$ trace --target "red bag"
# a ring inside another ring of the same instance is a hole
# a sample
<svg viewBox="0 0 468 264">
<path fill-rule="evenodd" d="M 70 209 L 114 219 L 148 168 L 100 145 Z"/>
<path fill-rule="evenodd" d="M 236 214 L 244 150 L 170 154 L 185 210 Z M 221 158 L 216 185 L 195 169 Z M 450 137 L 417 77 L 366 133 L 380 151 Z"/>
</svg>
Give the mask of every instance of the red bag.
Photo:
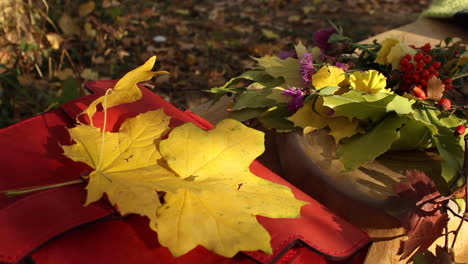
<svg viewBox="0 0 468 264">
<path fill-rule="evenodd" d="M 302 207 L 300 219 L 273 219 L 257 216 L 260 223 L 271 233 L 273 251 L 272 256 L 262 252 L 241 252 L 231 259 L 220 256 L 199 246 L 181 257 L 174 258 L 166 248 L 159 245 L 156 233 L 148 228 L 148 219 L 134 215 L 122 217 L 103 199 L 86 207 L 83 206 L 86 193 L 83 184 L 62 187 L 11 198 L 0 197 L 0 262 L 15 263 L 32 259 L 36 263 L 177 263 L 316 263 L 363 263 L 370 240 L 367 235 L 332 213 L 326 208 L 260 164 L 255 161 L 251 166 L 251 171 L 262 178 L 288 186 L 298 199 L 311 203 Z M 0 130 L 0 164 L 2 171 L 0 178 L 0 190 L 14 189 L 65 182 L 78 178 L 89 169 L 85 164 L 74 162 L 63 155 L 60 145 L 68 145 L 72 143 L 66 128 L 74 125 L 76 116 L 84 110 L 88 104 L 114 85 L 115 81 L 88 82 L 88 87 L 95 94 L 72 101 L 57 109 Z M 125 118 L 135 116 L 140 113 L 161 108 L 172 117 L 171 126 L 176 126 L 186 122 L 192 122 L 205 129 L 214 127 L 190 111 L 182 112 L 149 90 L 142 88 L 143 98 L 134 103 L 122 105 L 108 109 L 108 127 L 115 131 Z M 95 125 L 99 127 L 102 123 L 102 113 L 96 113 Z"/>
</svg>

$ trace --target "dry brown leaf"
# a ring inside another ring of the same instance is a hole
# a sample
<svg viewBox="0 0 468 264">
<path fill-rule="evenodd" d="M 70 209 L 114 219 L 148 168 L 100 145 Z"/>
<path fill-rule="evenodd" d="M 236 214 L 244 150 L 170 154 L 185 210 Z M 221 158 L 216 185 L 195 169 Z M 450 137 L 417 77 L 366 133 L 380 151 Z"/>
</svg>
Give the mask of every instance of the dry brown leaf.
<svg viewBox="0 0 468 264">
<path fill-rule="evenodd" d="M 304 14 L 308 14 L 312 12 L 314 12 L 318 9 L 314 6 L 306 6 L 302 7 L 302 9 L 304 13 Z"/>
<path fill-rule="evenodd" d="M 105 63 L 105 59 L 103 57 L 99 56 L 100 57 L 92 57 L 92 63 L 95 64 L 103 64 Z"/>
<path fill-rule="evenodd" d="M 445 90 L 445 85 L 443 85 L 441 80 L 438 78 L 434 76 L 432 78 L 428 80 L 427 87 L 427 97 L 428 99 L 432 99 L 437 101 L 442 98 L 444 90 Z"/>
<path fill-rule="evenodd" d="M 120 2 L 116 0 L 104 0 L 102 4 L 103 8 L 115 7 L 120 5 Z"/>
<path fill-rule="evenodd" d="M 78 12 L 80 17 L 84 17 L 88 15 L 94 11 L 96 5 L 94 1 L 90 1 L 79 5 Z"/>
<path fill-rule="evenodd" d="M 12 52 L 7 50 L 0 50 L 0 64 L 4 64 L 8 67 L 12 65 L 13 63 L 12 56 Z M 0 73 L 1 73 L 5 70 L 4 68 L 0 68 Z"/>
<path fill-rule="evenodd" d="M 98 80 L 99 78 L 99 76 L 98 72 L 96 72 L 88 68 L 85 68 L 81 74 L 81 77 L 86 80 Z"/>
<path fill-rule="evenodd" d="M 96 36 L 97 32 L 93 27 L 91 23 L 87 22 L 84 26 L 85 34 L 90 37 L 93 38 Z"/>
<path fill-rule="evenodd" d="M 66 14 L 65 14 L 61 16 L 58 23 L 60 28 L 64 33 L 66 35 L 79 35 L 80 28 L 79 27 L 73 19 L 73 18 Z"/>
<path fill-rule="evenodd" d="M 24 74 L 17 77 L 19 84 L 24 87 L 25 86 L 31 86 L 34 82 L 34 75 L 30 74 Z"/>
<path fill-rule="evenodd" d="M 67 79 L 69 77 L 74 77 L 74 73 L 72 69 L 68 68 L 66 68 L 59 71 L 55 71 L 53 76 L 63 81 Z"/>
<path fill-rule="evenodd" d="M 50 33 L 46 34 L 46 37 L 51 46 L 54 50 L 58 50 L 60 47 L 64 39 L 58 34 L 56 33 Z"/>
<path fill-rule="evenodd" d="M 155 81 L 156 84 L 166 83 L 169 82 L 170 76 L 171 75 L 160 75 L 159 77 L 158 75 Z"/>
<path fill-rule="evenodd" d="M 297 15 L 292 15 L 288 17 L 288 22 L 297 22 L 301 20 L 301 16 Z"/>
</svg>

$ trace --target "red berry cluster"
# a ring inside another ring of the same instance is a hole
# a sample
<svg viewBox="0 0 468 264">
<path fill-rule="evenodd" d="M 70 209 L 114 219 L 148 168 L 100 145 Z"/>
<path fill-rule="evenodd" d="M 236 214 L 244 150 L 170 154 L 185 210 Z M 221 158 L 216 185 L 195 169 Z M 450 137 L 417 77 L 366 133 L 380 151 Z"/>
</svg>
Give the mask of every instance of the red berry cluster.
<svg viewBox="0 0 468 264">
<path fill-rule="evenodd" d="M 428 80 L 434 76 L 438 78 L 440 74 L 439 69 L 442 67 L 441 62 L 437 61 L 433 61 L 433 57 L 430 55 L 431 45 L 428 43 L 418 48 L 412 46 L 412 47 L 419 50 L 413 57 L 411 54 L 406 54 L 400 61 L 401 70 L 403 71 L 402 83 L 400 87 L 403 91 L 411 91 L 416 96 L 424 100 L 426 97 L 426 91 Z M 443 81 L 446 89 L 450 89 L 453 87 L 451 78 L 447 78 Z M 414 91 L 416 87 L 419 87 L 418 91 Z"/>
</svg>

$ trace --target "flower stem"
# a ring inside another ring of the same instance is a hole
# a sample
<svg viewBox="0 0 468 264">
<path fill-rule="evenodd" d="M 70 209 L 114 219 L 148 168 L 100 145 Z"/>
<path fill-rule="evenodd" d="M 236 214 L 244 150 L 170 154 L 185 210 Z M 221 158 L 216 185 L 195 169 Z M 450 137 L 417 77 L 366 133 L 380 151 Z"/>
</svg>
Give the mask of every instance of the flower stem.
<svg viewBox="0 0 468 264">
<path fill-rule="evenodd" d="M 0 194 L 2 194 L 6 197 L 10 197 L 20 195 L 26 194 L 39 191 L 44 190 L 61 187 L 71 185 L 83 183 L 86 181 L 83 179 L 78 179 L 80 180 L 75 180 L 67 182 L 60 183 L 48 185 L 40 186 L 29 187 L 25 188 L 10 190 L 0 191 Z"/>
<path fill-rule="evenodd" d="M 355 48 L 357 48 L 367 52 L 372 55 L 376 56 L 377 54 L 366 47 L 367 45 L 363 44 L 358 44 L 354 43 L 351 45 Z M 376 46 L 374 45 L 369 45 L 370 46 Z"/>
<path fill-rule="evenodd" d="M 465 77 L 467 77 L 468 75 L 468 73 L 463 74 L 459 75 L 454 78 L 452 78 L 452 81 L 458 79 Z"/>
</svg>

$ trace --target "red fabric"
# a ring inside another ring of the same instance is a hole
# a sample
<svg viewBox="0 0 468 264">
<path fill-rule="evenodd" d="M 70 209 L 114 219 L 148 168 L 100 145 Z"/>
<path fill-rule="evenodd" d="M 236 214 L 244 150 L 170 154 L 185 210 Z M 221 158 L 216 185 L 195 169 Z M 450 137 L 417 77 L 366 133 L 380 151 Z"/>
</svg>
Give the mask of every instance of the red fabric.
<svg viewBox="0 0 468 264">
<path fill-rule="evenodd" d="M 0 199 L 0 262 L 16 262 L 34 248 L 41 247 L 31 255 L 36 263 L 218 263 L 253 263 L 253 259 L 260 262 L 296 263 L 348 263 L 352 257 L 355 263 L 362 263 L 362 259 L 354 258 L 356 254 L 365 255 L 365 249 L 370 241 L 366 234 L 331 213 L 323 206 L 257 162 L 251 165 L 252 172 L 263 178 L 289 186 L 297 198 L 311 203 L 302 208 L 300 219 L 272 219 L 258 216 L 259 221 L 271 234 L 274 252 L 271 256 L 261 252 L 244 252 L 231 259 L 221 257 L 199 246 L 182 257 L 174 258 L 167 249 L 159 245 L 156 233 L 149 229 L 147 219 L 137 216 L 133 216 L 83 225 L 100 219 L 114 212 L 103 199 L 92 206 L 81 207 L 84 192 L 81 187 L 63 187 L 55 190 L 34 193 L 19 199 Z M 0 131 L 0 164 L 3 173 L 0 177 L 0 190 L 33 186 L 61 182 L 76 178 L 90 168 L 83 164 L 73 162 L 62 155 L 60 144 L 67 145 L 71 143 L 65 127 L 73 124 L 74 117 L 81 113 L 92 100 L 114 85 L 116 81 L 100 81 L 87 84 L 96 93 L 65 104 L 62 108 L 25 121 Z M 121 105 L 108 110 L 108 130 L 117 130 L 124 119 L 146 111 L 161 108 L 172 117 L 171 127 L 187 122 L 192 122 L 205 129 L 211 129 L 212 125 L 190 112 L 182 112 L 155 94 L 143 88 L 143 98 L 135 103 Z M 102 113 L 97 113 L 93 122 L 98 126 L 102 124 Z M 47 193 L 61 193 L 62 191 L 71 197 L 54 196 Z M 16 233 L 25 232 L 18 238 Z M 50 243 L 42 244 L 55 237 Z M 82 226 L 71 230 L 72 226 Z M 9 213 L 12 207 L 16 209 Z M 73 219 L 82 219 L 74 222 Z"/>
</svg>

